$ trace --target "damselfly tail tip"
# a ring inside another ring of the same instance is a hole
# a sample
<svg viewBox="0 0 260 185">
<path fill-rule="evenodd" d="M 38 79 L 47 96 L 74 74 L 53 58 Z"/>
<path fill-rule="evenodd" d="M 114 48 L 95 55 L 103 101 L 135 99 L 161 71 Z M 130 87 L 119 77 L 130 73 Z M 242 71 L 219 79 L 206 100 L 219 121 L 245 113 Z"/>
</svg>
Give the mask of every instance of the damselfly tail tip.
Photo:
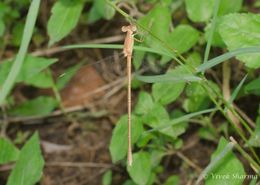
<svg viewBox="0 0 260 185">
<path fill-rule="evenodd" d="M 131 168 L 132 164 L 132 160 L 128 159 L 128 164 Z"/>
<path fill-rule="evenodd" d="M 132 154 L 130 152 L 128 155 L 128 164 L 131 168 L 133 160 L 132 159 Z"/>
</svg>

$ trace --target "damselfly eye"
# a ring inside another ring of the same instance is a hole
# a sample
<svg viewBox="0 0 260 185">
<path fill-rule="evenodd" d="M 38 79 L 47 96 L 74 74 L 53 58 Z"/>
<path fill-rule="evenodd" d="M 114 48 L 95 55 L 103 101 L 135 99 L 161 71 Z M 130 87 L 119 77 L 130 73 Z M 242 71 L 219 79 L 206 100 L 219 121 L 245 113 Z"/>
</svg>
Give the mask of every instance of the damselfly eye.
<svg viewBox="0 0 260 185">
<path fill-rule="evenodd" d="M 122 32 L 126 32 L 128 29 L 128 27 L 126 26 L 124 26 L 121 28 Z"/>
<path fill-rule="evenodd" d="M 134 25 L 133 26 L 132 24 L 131 29 L 134 33 L 137 29 L 138 28 Z"/>
</svg>

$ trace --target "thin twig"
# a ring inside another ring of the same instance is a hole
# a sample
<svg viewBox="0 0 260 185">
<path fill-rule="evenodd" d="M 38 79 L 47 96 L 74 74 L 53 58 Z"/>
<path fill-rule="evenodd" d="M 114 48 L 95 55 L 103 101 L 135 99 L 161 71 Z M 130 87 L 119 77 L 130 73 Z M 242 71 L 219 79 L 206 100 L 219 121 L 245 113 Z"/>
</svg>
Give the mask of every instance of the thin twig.
<svg viewBox="0 0 260 185">
<path fill-rule="evenodd" d="M 63 114 L 64 113 L 60 110 L 58 110 L 51 113 L 51 114 L 40 116 L 33 116 L 21 117 L 17 117 L 9 118 L 9 123 L 26 122 L 39 120 L 53 117 L 59 116 Z M 81 106 L 76 106 L 70 107 L 65 109 L 65 112 L 68 113 L 74 112 L 88 108 L 92 107 L 92 105 L 87 105 L 89 106 L 83 105 L 79 105 Z M 91 116 L 91 114 L 88 115 Z M 2 121 L 1 119 L 0 121 Z"/>
<path fill-rule="evenodd" d="M 9 122 L 7 114 L 5 107 L 5 105 L 2 105 L 1 108 L 3 113 L 3 117 L 1 131 L 1 135 L 2 137 L 6 137 L 6 133 L 9 123 Z"/>
<path fill-rule="evenodd" d="M 62 52 L 66 50 L 68 50 L 69 49 L 59 46 L 55 47 L 49 48 L 48 49 L 38 50 L 31 53 L 31 55 L 36 56 L 44 56 L 51 55 Z M 118 35 L 114 36 L 108 37 L 96 39 L 89 41 L 81 43 L 84 44 L 91 44 L 89 43 L 94 44 L 105 43 L 109 43 L 121 41 L 125 38 L 124 37 L 123 35 Z"/>
<path fill-rule="evenodd" d="M 90 184 L 88 183 L 95 179 L 99 176 L 105 172 L 110 168 L 108 167 L 109 168 L 104 168 L 99 170 L 99 172 L 92 176 L 93 177 L 88 178 L 85 180 L 81 181 L 78 185 L 83 185 Z"/>
<path fill-rule="evenodd" d="M 113 164 L 106 163 L 102 163 L 86 162 L 47 162 L 45 163 L 46 167 L 60 167 L 77 168 L 109 168 L 113 167 Z M 14 164 L 5 164 L 7 165 L 0 166 L 0 170 L 1 172 L 8 171 L 12 170 L 14 166 Z"/>
<path fill-rule="evenodd" d="M 107 163 L 102 163 L 86 162 L 47 162 L 46 165 L 46 167 L 61 167 L 78 168 L 110 168 L 114 165 Z"/>
<path fill-rule="evenodd" d="M 19 117 L 9 118 L 8 121 L 9 123 L 24 122 L 32 121 L 37 120 L 53 117 L 59 116 L 65 113 L 67 114 L 68 113 L 74 112 L 88 108 L 92 107 L 91 103 L 87 105 L 82 105 L 65 108 L 64 111 L 59 110 L 55 111 L 50 114 L 41 116 L 37 116 Z M 112 87 L 116 86 L 120 85 L 120 87 L 123 87 L 119 84 L 125 83 L 124 82 L 126 78 L 127 77 L 123 77 L 118 79 L 117 80 L 103 86 L 92 91 L 88 93 L 84 94 L 83 98 L 85 98 L 91 96 L 100 92 L 105 91 L 112 88 Z M 0 120 L 0 121 L 4 122 L 4 120 Z"/>
<path fill-rule="evenodd" d="M 238 151 L 241 153 L 244 158 L 248 160 L 248 161 L 251 165 L 251 167 L 259 176 L 260 174 L 260 165 L 256 162 L 254 160 L 245 150 L 241 147 L 235 139 L 234 139 L 231 135 L 230 140 Z"/>
<path fill-rule="evenodd" d="M 248 123 L 248 124 L 254 128 L 256 127 L 256 123 L 250 118 L 248 117 L 246 113 L 242 110 L 235 104 L 233 104 L 233 105 L 235 109 Z"/>
<path fill-rule="evenodd" d="M 10 171 L 14 166 L 14 164 L 3 164 L 5 165 L 0 165 L 0 172 Z"/>
<path fill-rule="evenodd" d="M 196 164 L 182 153 L 177 151 L 176 154 L 176 155 L 182 159 L 184 161 L 190 166 L 195 169 L 198 173 L 201 173 L 202 169 Z"/>
<path fill-rule="evenodd" d="M 90 92 L 83 95 L 82 97 L 83 99 L 93 95 L 104 91 L 110 89 L 115 86 L 119 85 L 125 81 L 126 77 L 122 77 L 106 85 L 100 87 Z"/>
<path fill-rule="evenodd" d="M 230 84 L 231 72 L 230 65 L 229 61 L 225 61 L 222 66 L 223 70 L 223 83 L 222 87 L 223 95 L 224 99 L 228 102 L 228 100 L 229 100 L 231 96 L 230 89 Z M 237 127 L 241 129 L 242 132 L 242 128 L 239 122 L 238 118 L 236 118 L 236 117 L 228 108 L 227 113 L 227 114 L 232 121 L 236 126 Z M 230 105 L 233 106 L 233 104 Z"/>
</svg>

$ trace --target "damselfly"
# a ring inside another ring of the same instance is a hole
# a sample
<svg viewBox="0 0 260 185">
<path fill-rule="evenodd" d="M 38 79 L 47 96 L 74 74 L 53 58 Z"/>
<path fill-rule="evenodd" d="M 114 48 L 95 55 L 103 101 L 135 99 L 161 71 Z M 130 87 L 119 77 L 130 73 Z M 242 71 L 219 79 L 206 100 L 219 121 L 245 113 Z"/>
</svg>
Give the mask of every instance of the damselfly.
<svg viewBox="0 0 260 185">
<path fill-rule="evenodd" d="M 127 71 L 128 97 L 128 163 L 131 167 L 132 163 L 131 142 L 131 81 L 132 77 L 131 66 L 132 55 L 133 45 L 134 40 L 133 39 L 133 34 L 136 29 L 135 26 L 129 25 L 131 26 L 122 27 L 122 31 L 127 33 L 124 44 L 123 52 L 126 62 L 120 62 L 115 66 L 111 65 L 103 65 L 106 64 L 100 61 L 93 65 L 89 66 L 82 66 L 84 67 L 80 70 L 84 70 L 83 75 L 83 79 L 76 79 L 76 83 L 82 82 L 82 86 L 89 87 L 89 89 L 93 89 L 93 92 L 100 94 L 99 93 L 106 89 L 108 89 L 111 87 L 104 84 L 106 83 L 102 81 L 102 78 L 109 79 L 109 75 L 107 75 L 107 71 L 114 73 L 121 73 L 121 76 L 123 71 Z M 189 79 L 189 81 L 196 81 L 199 79 L 194 76 L 184 76 L 177 73 L 177 75 L 172 73 L 171 75 L 161 76 L 160 75 L 153 79 L 158 80 L 163 82 L 162 78 L 169 82 L 172 81 L 184 81 Z M 75 98 L 75 97 L 79 98 L 78 102 L 85 102 L 86 100 L 85 98 L 92 94 L 88 92 L 87 96 L 81 97 L 77 96 L 78 90 L 74 88 L 69 88 L 72 89 L 72 93 L 71 97 Z M 98 70 L 101 76 L 95 76 L 94 79 L 84 79 L 90 75 L 94 75 Z M 143 72 L 147 72 L 148 65 L 141 65 L 145 67 L 139 69 Z M 157 72 L 161 72 L 162 66 L 154 68 Z M 149 77 L 147 78 L 144 77 L 143 80 L 149 82 Z M 102 86 L 97 89 L 94 88 L 97 84 Z M 112 84 L 118 81 L 112 78 Z M 93 88 L 90 84 L 94 81 Z M 67 100 L 70 98 L 65 95 Z M 125 65 L 127 70 L 124 70 L 124 67 Z M 94 68 L 97 64 L 99 67 Z M 66 107 L 66 100 L 64 104 Z M 103 67 L 106 66 L 106 68 Z M 83 94 L 85 93 L 80 93 Z"/>
</svg>

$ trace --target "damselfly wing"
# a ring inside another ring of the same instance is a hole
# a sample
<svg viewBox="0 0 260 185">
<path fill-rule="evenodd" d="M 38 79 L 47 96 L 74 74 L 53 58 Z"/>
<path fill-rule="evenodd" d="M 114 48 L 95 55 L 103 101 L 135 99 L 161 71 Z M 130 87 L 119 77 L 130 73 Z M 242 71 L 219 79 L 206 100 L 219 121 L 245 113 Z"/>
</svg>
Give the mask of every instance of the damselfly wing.
<svg viewBox="0 0 260 185">
<path fill-rule="evenodd" d="M 123 53 L 114 52 L 114 54 L 103 59 L 96 61 L 86 62 L 79 67 L 69 82 L 61 91 L 62 100 L 65 107 L 83 106 L 87 106 L 92 103 L 96 101 L 110 97 L 117 94 L 121 90 L 127 87 L 126 59 L 123 55 Z M 133 70 L 133 74 L 142 74 L 146 73 L 151 74 L 162 74 L 166 68 L 161 66 L 154 56 L 154 58 L 149 57 L 149 60 L 139 61 L 138 62 L 143 64 L 137 70 Z M 60 79 L 71 75 L 70 72 L 65 72 L 60 75 Z"/>
<path fill-rule="evenodd" d="M 103 98 L 109 89 L 110 91 L 116 86 L 124 83 L 124 78 L 123 73 L 125 66 L 123 62 L 119 62 L 120 56 L 114 55 L 98 61 L 94 62 L 88 62 L 88 64 L 81 63 L 77 71 L 71 71 L 75 73 L 69 82 L 61 91 L 62 100 L 65 107 L 82 106 L 87 106 L 87 104 L 91 103 L 96 100 Z M 63 78 L 71 75 L 70 72 L 66 72 L 62 74 L 61 73 L 60 78 Z"/>
</svg>

